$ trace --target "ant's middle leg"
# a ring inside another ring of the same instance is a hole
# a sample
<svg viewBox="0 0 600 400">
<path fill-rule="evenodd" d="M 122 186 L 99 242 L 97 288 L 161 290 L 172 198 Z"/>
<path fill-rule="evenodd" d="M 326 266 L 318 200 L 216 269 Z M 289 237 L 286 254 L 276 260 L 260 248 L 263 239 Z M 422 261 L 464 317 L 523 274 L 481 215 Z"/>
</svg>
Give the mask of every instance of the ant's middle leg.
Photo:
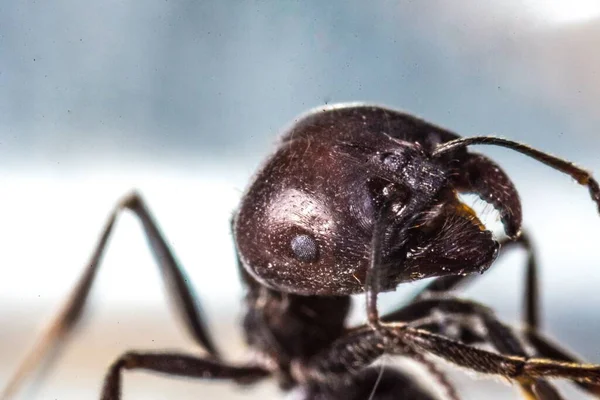
<svg viewBox="0 0 600 400">
<path fill-rule="evenodd" d="M 143 200 L 136 192 L 124 197 L 116 206 L 110 215 L 92 255 L 78 282 L 61 310 L 52 321 L 23 361 L 7 385 L 0 393 L 0 399 L 7 399 L 14 393 L 25 378 L 41 363 L 45 360 L 46 356 L 58 347 L 73 329 L 80 318 L 98 270 L 108 240 L 113 230 L 118 215 L 124 210 L 130 210 L 138 217 L 141 222 L 152 253 L 159 268 L 169 296 L 173 300 L 176 309 L 182 315 L 186 327 L 194 339 L 211 357 L 218 358 L 219 353 L 209 332 L 205 318 L 194 292 L 183 270 L 174 257 L 151 214 Z"/>
<path fill-rule="evenodd" d="M 581 363 L 581 359 L 541 334 L 540 327 L 540 302 L 538 268 L 534 250 L 530 240 L 525 232 L 515 240 L 507 240 L 501 244 L 501 256 L 507 250 L 519 246 L 525 250 L 527 259 L 526 264 L 524 294 L 524 312 L 523 319 L 524 327 L 523 332 L 526 340 L 538 356 L 571 363 Z M 476 280 L 481 275 L 469 275 L 465 276 L 448 276 L 435 279 L 410 301 L 414 304 L 425 298 L 443 296 Z M 387 314 L 382 318 L 386 321 L 403 320 L 415 317 L 414 313 L 419 311 L 420 307 L 405 306 L 397 311 Z M 574 383 L 593 396 L 600 398 L 600 386 L 588 384 L 583 382 Z"/>
<path fill-rule="evenodd" d="M 537 266 L 534 252 L 526 235 L 523 239 L 512 242 L 507 242 L 503 249 L 505 249 L 519 245 L 523 246 L 527 252 L 527 262 L 525 292 L 525 325 L 523 331 L 524 338 L 532 348 L 535 355 L 555 360 L 572 363 L 581 363 L 580 359 L 546 337 L 539 331 L 539 301 L 537 275 Z M 450 292 L 472 281 L 477 275 L 451 276 L 436 279 L 409 303 L 403 307 L 382 317 L 382 321 L 404 321 L 427 317 L 430 307 L 438 307 L 439 303 L 447 299 Z M 574 382 L 582 389 L 593 396 L 600 398 L 600 386 L 588 384 L 583 382 Z M 454 338 L 469 343 L 470 339 L 474 337 L 473 332 L 463 325 L 459 337 Z M 427 329 L 437 333 L 445 334 L 446 332 L 438 331 L 435 325 L 428 325 Z"/>
<path fill-rule="evenodd" d="M 304 370 L 316 379 L 326 381 L 342 371 L 359 371 L 385 353 L 404 355 L 424 364 L 443 387 L 449 397 L 455 399 L 459 398 L 451 385 L 440 371 L 409 343 L 402 344 L 402 332 L 416 329 L 416 332 L 435 332 L 434 337 L 445 343 L 453 343 L 449 345 L 464 355 L 458 364 L 483 372 L 499 374 L 512 379 L 508 371 L 504 372 L 495 365 L 494 371 L 484 369 L 475 359 L 480 358 L 509 357 L 504 360 L 528 360 L 529 356 L 512 329 L 500 322 L 492 312 L 485 307 L 473 302 L 448 297 L 443 299 L 428 299 L 409 304 L 393 316 L 385 315 L 381 318 L 382 323 L 380 332 L 366 326 L 357 327 L 349 331 L 347 335 L 335 342 L 330 349 L 310 360 Z M 553 400 L 561 399 L 560 395 L 552 385 L 541 376 L 523 376 L 516 380 L 527 399 Z M 470 345 L 479 343 L 491 344 L 499 353 L 481 353 Z M 385 333 L 398 330 L 400 342 L 395 344 L 393 337 L 387 337 Z M 445 352 L 437 355 L 445 358 L 451 355 Z M 469 331 L 467 336 L 462 335 L 459 331 Z M 469 362 L 469 354 L 475 358 Z M 460 336 L 457 342 L 454 336 Z M 454 331 L 451 326 L 459 328 Z"/>
<path fill-rule="evenodd" d="M 452 297 L 434 299 L 432 298 L 413 302 L 392 314 L 382 316 L 384 322 L 411 321 L 410 326 L 426 330 L 461 342 L 470 345 L 479 343 L 492 345 L 499 353 L 512 356 L 526 357 L 530 356 L 513 330 L 499 321 L 492 311 L 477 303 Z M 527 399 L 545 399 L 552 400 L 561 398 L 555 388 L 548 382 L 542 379 L 520 381 L 519 385 Z M 580 382 L 574 382 L 590 393 L 600 388 L 597 386 L 584 384 Z M 564 360 L 561 358 L 555 358 L 548 354 L 535 354 L 552 359 Z"/>
</svg>

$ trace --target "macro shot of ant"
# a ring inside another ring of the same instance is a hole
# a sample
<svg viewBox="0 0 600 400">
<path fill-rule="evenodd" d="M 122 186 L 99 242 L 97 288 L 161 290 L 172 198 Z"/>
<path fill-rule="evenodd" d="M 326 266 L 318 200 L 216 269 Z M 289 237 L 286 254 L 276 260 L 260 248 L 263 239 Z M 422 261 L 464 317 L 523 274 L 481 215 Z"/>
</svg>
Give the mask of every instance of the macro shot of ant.
<svg viewBox="0 0 600 400">
<path fill-rule="evenodd" d="M 517 385 L 526 399 L 549 400 L 564 399 L 551 379 L 568 379 L 589 395 L 600 398 L 600 365 L 585 364 L 548 338 L 539 329 L 537 266 L 530 240 L 522 230 L 522 211 L 519 195 L 510 179 L 494 161 L 469 149 L 472 145 L 493 145 L 515 150 L 569 176 L 586 187 L 600 211 L 600 187 L 589 173 L 573 164 L 520 143 L 495 137 L 462 137 L 410 115 L 378 106 L 345 104 L 321 107 L 297 119 L 279 141 L 275 152 L 268 157 L 249 185 L 231 222 L 241 279 L 246 290 L 242 330 L 254 357 L 234 363 L 224 360 L 213 339 L 194 293 L 143 199 L 136 193 L 124 197 L 117 205 L 106 224 L 90 260 L 68 300 L 0 394 L 0 400 L 9 400 L 26 380 L 64 340 L 79 321 L 119 212 L 127 209 L 139 218 L 168 291 L 197 345 L 207 353 L 204 357 L 172 353 L 131 351 L 117 356 L 105 375 L 100 399 L 109 400 L 128 398 L 122 381 L 125 370 L 141 370 L 198 379 L 224 380 L 247 386 L 271 377 L 296 399 L 313 400 L 371 399 L 458 400 L 462 397 L 442 368 L 441 360 L 477 373 L 501 377 Z M 524 327 L 516 329 L 504 323 L 485 305 L 457 297 L 456 292 L 491 267 L 497 257 L 516 245 L 528 253 L 525 277 Z M 419 294 L 390 313 L 379 315 L 377 294 L 395 290 L 398 285 L 427 278 L 434 278 Z M 458 193 L 474 194 L 497 210 L 506 236 L 497 240 L 471 208 L 459 200 Z M 386 355 L 404 357 L 422 365 L 429 375 L 429 386 L 392 365 L 377 363 Z M 367 323 L 350 327 L 347 321 L 352 295 L 365 294 Z"/>
</svg>

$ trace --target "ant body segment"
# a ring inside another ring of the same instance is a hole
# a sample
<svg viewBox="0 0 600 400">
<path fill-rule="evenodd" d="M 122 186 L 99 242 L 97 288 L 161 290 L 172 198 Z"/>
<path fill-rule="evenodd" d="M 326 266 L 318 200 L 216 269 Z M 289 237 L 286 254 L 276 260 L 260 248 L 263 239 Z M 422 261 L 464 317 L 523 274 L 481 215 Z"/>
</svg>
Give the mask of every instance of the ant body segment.
<svg viewBox="0 0 600 400">
<path fill-rule="evenodd" d="M 538 332 L 536 265 L 529 240 L 521 231 L 522 212 L 518 193 L 508 176 L 488 157 L 467 151 L 468 146 L 479 144 L 499 145 L 521 152 L 569 175 L 587 188 L 600 210 L 600 188 L 590 174 L 568 162 L 518 143 L 494 137 L 464 138 L 408 114 L 376 106 L 349 104 L 321 108 L 298 119 L 279 141 L 278 146 L 252 180 L 231 223 L 241 277 L 246 290 L 243 329 L 247 343 L 258 355 L 247 363 L 232 364 L 223 360 L 183 273 L 142 199 L 135 193 L 123 199 L 113 211 L 89 263 L 67 303 L 0 396 L 7 400 L 21 382 L 78 321 L 118 214 L 125 209 L 132 211 L 141 221 L 169 293 L 196 343 L 208 353 L 206 357 L 164 353 L 127 352 L 111 364 L 100 395 L 103 400 L 121 400 L 122 370 L 140 369 L 193 378 L 230 380 L 247 385 L 274 376 L 282 388 L 306 400 L 371 399 L 399 399 L 434 400 L 441 398 L 399 370 L 371 365 L 385 354 L 405 356 L 425 366 L 449 399 L 458 400 L 460 396 L 429 356 L 435 356 L 475 372 L 502 376 L 517 383 L 528 399 L 551 400 L 562 398 L 548 378 L 569 378 L 587 392 L 600 398 L 600 366 L 581 363 Z M 453 297 L 452 291 L 488 269 L 499 254 L 514 244 L 528 250 L 524 347 L 515 331 L 503 324 L 483 305 Z M 435 277 L 422 293 L 394 312 L 380 316 L 377 307 L 377 294 L 395 289 L 400 283 Z M 458 200 L 457 193 L 473 193 L 494 207 L 499 213 L 507 238 L 498 243 L 470 208 Z M 346 324 L 352 294 L 366 293 L 368 324 L 350 328 Z M 476 344 L 491 345 L 497 352 L 480 349 Z"/>
</svg>

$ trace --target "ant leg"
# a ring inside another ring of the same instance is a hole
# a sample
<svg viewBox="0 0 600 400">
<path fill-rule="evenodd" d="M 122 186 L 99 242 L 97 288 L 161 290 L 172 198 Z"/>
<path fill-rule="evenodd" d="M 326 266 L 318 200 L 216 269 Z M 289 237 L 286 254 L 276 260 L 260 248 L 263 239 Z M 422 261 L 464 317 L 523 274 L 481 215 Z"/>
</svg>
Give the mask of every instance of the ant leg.
<svg viewBox="0 0 600 400">
<path fill-rule="evenodd" d="M 374 226 L 376 227 L 371 246 L 371 260 L 368 268 L 365 285 L 366 301 L 367 317 L 370 325 L 376 330 L 380 327 L 379 311 L 377 305 L 377 299 L 380 288 L 380 275 L 381 277 L 380 255 L 381 245 L 380 236 L 377 228 L 381 226 L 381 223 L 377 224 Z"/>
<path fill-rule="evenodd" d="M 574 363 L 581 363 L 578 358 L 543 336 L 539 331 L 539 301 L 537 265 L 532 245 L 527 235 L 523 233 L 519 238 L 502 243 L 500 255 L 513 246 L 521 246 L 527 251 L 526 281 L 524 295 L 525 310 L 524 317 L 524 334 L 527 341 L 536 351 L 537 355 L 555 360 Z M 480 275 L 468 275 L 466 276 L 449 276 L 437 278 L 415 296 L 411 302 L 403 307 L 382 317 L 382 321 L 407 321 L 426 317 L 430 312 L 432 307 L 437 305 L 440 299 L 447 299 L 448 293 L 470 283 Z M 580 388 L 600 399 L 600 386 L 592 385 L 579 382 L 575 382 Z M 473 337 L 473 332 L 463 328 L 464 337 L 459 338 L 462 342 L 465 337 Z M 435 326 L 431 325 L 425 327 L 431 331 L 437 332 Z"/>
<path fill-rule="evenodd" d="M 577 357 L 566 350 L 556 343 L 545 337 L 538 331 L 529 329 L 526 329 L 524 333 L 527 341 L 536 352 L 537 355 L 556 360 L 572 363 L 580 363 Z M 586 383 L 578 382 L 576 384 L 583 390 L 597 398 L 600 398 L 600 386 L 592 385 Z"/>
<path fill-rule="evenodd" d="M 526 357 L 527 353 L 513 331 L 498 320 L 490 310 L 476 303 L 454 298 L 445 298 L 441 299 L 427 299 L 411 303 L 396 313 L 383 316 L 382 320 L 387 322 L 398 321 L 411 321 L 410 326 L 420 328 L 455 339 L 467 344 L 486 343 L 493 345 L 496 350 L 502 354 Z M 541 379 L 533 381 L 518 382 L 527 398 L 548 400 L 561 398 L 551 384 Z M 588 391 L 594 388 L 598 391 L 599 387 L 590 386 L 582 388 Z M 485 327 L 482 333 L 480 326 Z M 477 322 L 472 321 L 474 316 Z"/>
<path fill-rule="evenodd" d="M 384 240 L 390 240 L 385 230 L 392 226 L 396 226 L 400 228 L 395 232 L 394 241 L 397 246 L 403 246 L 407 239 L 411 221 L 414 220 L 422 206 L 426 202 L 422 199 L 413 197 L 404 205 L 399 215 L 398 210 L 394 210 L 395 200 L 395 196 L 401 196 L 404 194 L 400 193 L 391 196 L 382 207 L 374 225 L 370 249 L 370 260 L 367 269 L 365 283 L 366 305 L 367 316 L 369 324 L 376 330 L 380 327 L 379 312 L 377 306 L 377 299 L 378 295 L 381 290 L 382 278 L 388 276 L 391 265 L 386 265 L 381 262 L 383 243 Z"/>
<path fill-rule="evenodd" d="M 404 324 L 386 326 L 390 335 L 395 336 L 399 344 L 432 354 L 447 361 L 474 371 L 486 374 L 499 375 L 509 379 L 521 382 L 533 379 L 544 378 L 561 378 L 600 386 L 600 365 L 573 363 L 553 360 L 544 358 L 503 355 L 472 347 L 451 339 L 420 329 L 408 327 Z"/>
<path fill-rule="evenodd" d="M 529 320 L 524 330 L 525 339 L 534 350 L 536 355 L 543 357 L 566 362 L 577 363 L 581 362 L 578 358 L 543 336 L 537 328 L 537 318 Z M 385 315 L 381 319 L 386 322 L 399 321 L 409 321 L 426 318 L 434 308 L 439 308 L 442 303 L 448 300 L 448 297 L 422 296 L 400 309 Z M 534 311 L 528 315 L 535 315 L 536 296 L 531 293 L 537 293 L 536 289 L 535 268 L 528 268 L 526 298 L 527 309 Z M 472 343 L 484 341 L 482 337 L 478 337 L 468 327 L 462 326 L 460 335 L 452 337 L 463 342 Z M 600 399 L 600 386 L 592 385 L 579 382 L 575 382 L 581 389 Z M 455 304 L 449 309 L 447 303 L 443 311 L 449 313 L 464 313 L 468 311 L 459 307 Z M 446 334 L 447 331 L 440 330 L 439 325 L 429 324 L 422 327 L 432 332 Z M 533 262 L 533 254 L 530 252 L 529 263 Z M 440 278 L 432 283 L 432 286 L 436 281 L 445 279 Z"/>
<path fill-rule="evenodd" d="M 45 355 L 56 349 L 71 331 L 80 318 L 101 261 L 102 256 L 118 215 L 122 210 L 127 209 L 131 211 L 140 219 L 154 257 L 159 267 L 169 295 L 174 302 L 194 340 L 208 352 L 212 357 L 218 357 L 218 352 L 208 331 L 204 316 L 193 290 L 183 270 L 177 263 L 173 254 L 166 243 L 144 202 L 137 193 L 132 193 L 121 200 L 112 212 L 102 232 L 91 258 L 77 284 L 63 307 L 22 362 L 14 375 L 0 394 L 0 399 L 7 399 L 13 394 L 21 383 L 44 359 Z"/>
<path fill-rule="evenodd" d="M 122 370 L 146 370 L 175 376 L 205 379 L 229 379 L 241 384 L 252 384 L 270 375 L 269 371 L 254 365 L 246 365 L 236 366 L 228 364 L 222 361 L 209 358 L 202 358 L 181 354 L 159 353 L 149 353 L 127 352 L 117 359 L 111 366 L 105 378 L 101 396 L 102 400 L 121 400 Z"/>
<path fill-rule="evenodd" d="M 540 301 L 538 279 L 538 270 L 534 250 L 528 237 L 524 232 L 518 239 L 506 241 L 501 247 L 501 255 L 508 249 L 518 245 L 523 247 L 527 253 L 527 259 L 524 298 L 524 334 L 527 341 L 536 351 L 536 355 L 556 360 L 575 363 L 581 363 L 580 359 L 542 335 L 540 331 Z M 477 279 L 478 275 L 469 275 L 465 276 L 450 276 L 437 278 L 423 290 L 413 299 L 412 304 L 418 304 L 427 298 L 441 295 L 461 287 Z M 409 305 L 382 317 L 383 321 L 396 321 L 409 320 L 419 315 L 423 318 L 426 311 Z M 600 386 L 585 384 L 587 383 L 575 382 L 581 389 L 600 399 Z M 465 332 L 469 334 L 473 332 Z"/>
<path fill-rule="evenodd" d="M 482 312 L 480 316 L 486 329 L 488 337 L 488 341 L 502 354 L 527 358 L 528 354 L 513 331 L 507 326 L 502 323 L 490 312 Z M 556 389 L 548 382 L 542 378 L 534 379 L 519 379 L 517 380 L 526 399 L 552 400 L 558 400 L 562 398 Z"/>
<path fill-rule="evenodd" d="M 528 358 L 526 353 L 513 331 L 498 321 L 490 310 L 476 303 L 456 299 L 446 298 L 424 300 L 410 304 L 393 315 L 382 316 L 382 321 L 391 322 L 394 318 L 401 323 L 382 323 L 380 331 L 374 331 L 370 326 L 363 326 L 350 330 L 347 335 L 333 343 L 329 349 L 310 360 L 304 368 L 304 373 L 316 380 L 326 380 L 332 378 L 349 370 L 356 373 L 370 364 L 385 353 L 405 355 L 425 365 L 444 388 L 451 398 L 459 398 L 455 391 L 442 372 L 438 371 L 433 363 L 428 360 L 409 343 L 402 341 L 401 333 L 405 329 L 421 328 L 430 329 L 436 332 L 449 332 L 449 322 L 454 323 L 462 330 L 469 330 L 470 343 L 488 343 L 494 346 L 498 351 L 511 357 Z M 540 376 L 517 380 L 523 391 L 530 399 L 553 400 L 561 398 L 557 391 Z M 453 342 L 470 349 L 476 349 L 459 342 Z M 498 353 L 488 353 L 494 355 Z"/>
<path fill-rule="evenodd" d="M 536 350 L 536 355 L 556 360 L 575 363 L 581 363 L 580 359 L 542 335 L 540 331 L 540 302 L 538 278 L 538 270 L 533 247 L 527 235 L 523 233 L 517 240 L 507 240 L 501 247 L 501 256 L 507 249 L 517 246 L 521 246 L 527 251 L 527 258 L 524 300 L 524 315 L 523 319 L 525 340 Z M 450 276 L 437 278 L 412 299 L 412 304 L 418 304 L 425 301 L 420 299 L 435 298 L 468 284 L 477 279 L 479 275 L 469 275 L 465 276 Z M 424 317 L 427 312 L 419 307 L 414 307 L 410 304 L 381 318 L 385 321 L 396 321 L 411 320 L 418 316 Z M 587 383 L 575 382 L 581 389 L 600 399 L 600 386 L 585 384 Z M 472 334 L 468 330 L 466 334 Z"/>
<path fill-rule="evenodd" d="M 414 351 L 406 346 L 397 346 L 391 352 L 387 352 L 389 343 L 386 336 L 380 332 L 375 330 L 370 326 L 363 325 L 347 332 L 345 336 L 333 342 L 329 348 L 307 360 L 293 361 L 291 371 L 297 381 L 324 385 L 329 386 L 345 380 L 349 372 L 354 376 L 357 376 L 385 353 L 393 354 L 414 355 Z M 437 369 L 436 365 L 423 357 L 414 356 L 418 362 L 424 365 L 441 385 L 452 400 L 459 400 L 458 394 L 443 372 Z"/>
<path fill-rule="evenodd" d="M 379 339 L 384 336 L 382 321 L 379 316 L 379 311 L 377 305 L 377 299 L 381 286 L 381 275 L 386 277 L 389 267 L 381 264 L 382 242 L 385 236 L 384 232 L 385 228 L 390 225 L 386 219 L 391 217 L 393 213 L 392 207 L 394 203 L 392 198 L 380 209 L 380 214 L 374 225 L 369 265 L 367 269 L 365 287 L 367 317 L 371 334 L 376 334 Z M 360 358 L 357 360 L 346 362 L 346 359 L 342 358 L 342 371 L 346 371 L 350 368 L 358 366 L 362 369 L 366 368 L 371 362 L 364 363 L 369 359 L 373 361 L 382 354 L 377 354 L 373 359 L 369 353 L 374 349 L 363 348 L 358 342 L 345 343 L 345 352 L 355 347 L 355 351 L 349 358 Z M 397 243 L 402 244 L 406 239 L 408 222 L 412 216 L 417 215 L 416 211 L 419 207 L 420 200 L 413 198 L 404 206 L 401 215 L 394 215 L 394 224 L 401 227 L 395 239 Z M 438 369 L 435 365 L 419 355 L 413 357 L 426 367 L 429 371 L 444 388 L 450 400 L 460 400 L 452 384 L 446 379 L 445 374 Z M 317 361 L 317 365 L 311 365 L 307 368 L 301 364 L 297 365 L 301 382 L 315 371 L 319 374 L 319 363 L 324 362 L 327 370 L 330 356 L 334 356 L 333 365 L 340 360 L 335 358 L 336 354 L 335 346 L 332 353 L 326 354 Z M 329 371 L 326 376 L 334 375 L 335 371 Z M 334 346 L 340 341 L 334 342 Z M 428 395 L 420 395 L 424 398 Z M 366 355 L 363 350 L 367 351 Z"/>
</svg>

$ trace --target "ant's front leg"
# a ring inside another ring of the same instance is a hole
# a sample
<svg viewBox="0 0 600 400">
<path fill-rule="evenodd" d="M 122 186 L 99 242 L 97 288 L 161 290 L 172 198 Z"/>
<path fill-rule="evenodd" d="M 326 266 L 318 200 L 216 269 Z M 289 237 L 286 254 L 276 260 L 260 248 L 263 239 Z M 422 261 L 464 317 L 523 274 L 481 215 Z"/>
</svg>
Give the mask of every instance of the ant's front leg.
<svg viewBox="0 0 600 400">
<path fill-rule="evenodd" d="M 112 212 L 102 232 L 91 258 L 77 284 L 62 309 L 51 323 L 27 356 L 0 395 L 0 399 L 7 399 L 11 396 L 26 377 L 43 361 L 45 356 L 59 344 L 73 329 L 80 318 L 95 278 L 108 240 L 111 234 L 118 215 L 124 210 L 130 210 L 140 219 L 151 250 L 158 265 L 169 296 L 174 302 L 176 308 L 183 317 L 186 327 L 196 342 L 213 358 L 218 358 L 219 354 L 213 340 L 209 334 L 205 318 L 193 290 L 183 270 L 178 264 L 144 202 L 142 198 L 136 193 L 132 193 L 121 200 Z"/>
<path fill-rule="evenodd" d="M 391 265 L 382 263 L 382 251 L 384 247 L 386 238 L 385 231 L 393 225 L 399 228 L 395 237 L 397 245 L 402 246 L 407 239 L 410 223 L 414 220 L 420 209 L 420 205 L 425 203 L 420 199 L 412 197 L 404 207 L 400 215 L 394 215 L 396 206 L 393 196 L 384 204 L 374 225 L 371 245 L 370 261 L 367 272 L 365 286 L 367 317 L 370 328 L 366 335 L 376 335 L 372 339 L 375 343 L 368 343 L 364 347 L 360 338 L 362 332 L 358 332 L 359 337 L 343 338 L 335 342 L 333 347 L 323 355 L 317 356 L 311 365 L 304 369 L 310 374 L 316 371 L 326 376 L 335 374 L 336 367 L 330 368 L 329 362 L 333 361 L 334 365 L 342 359 L 342 371 L 353 365 L 360 369 L 364 368 L 381 355 L 382 343 L 376 343 L 384 338 L 386 329 L 379 315 L 377 304 L 377 298 L 381 288 L 383 277 L 388 276 Z M 432 363 L 404 347 L 403 352 L 410 352 L 416 360 L 422 363 L 444 388 L 450 400 L 459 400 L 458 394 L 442 372 Z M 350 351 L 351 354 L 337 354 L 338 350 L 336 345 L 341 343 L 343 349 L 339 349 L 340 353 Z M 319 363 L 325 364 L 325 371 L 319 371 L 324 366 Z M 421 394 L 422 399 L 428 396 Z"/>
<path fill-rule="evenodd" d="M 449 398 L 458 399 L 458 395 L 443 373 L 437 369 L 436 365 L 425 357 L 426 353 L 432 353 L 449 361 L 478 372 L 501 375 L 509 379 L 517 381 L 527 399 L 554 400 L 562 398 L 553 386 L 545 380 L 545 376 L 562 376 L 575 380 L 581 378 L 596 382 L 600 379 L 594 375 L 599 373 L 600 367 L 572 364 L 568 365 L 550 360 L 530 359 L 513 331 L 498 320 L 490 310 L 476 303 L 450 298 L 445 299 L 425 300 L 408 305 L 405 311 L 396 315 L 405 318 L 402 322 L 390 322 L 386 315 L 382 317 L 382 321 L 389 321 L 381 325 L 381 331 L 374 331 L 370 326 L 362 326 L 349 331 L 347 335 L 333 343 L 329 349 L 309 360 L 302 368 L 304 374 L 315 380 L 325 382 L 350 371 L 357 373 L 385 354 L 403 355 L 425 365 L 445 390 Z M 488 352 L 449 338 L 429 332 L 430 329 L 436 332 L 443 332 L 449 323 L 456 323 L 460 328 L 475 333 L 469 343 L 486 343 L 491 345 L 501 354 Z M 566 371 L 534 371 L 530 374 L 519 370 L 521 365 L 543 368 L 543 365 L 553 366 Z M 439 319 L 432 314 L 443 314 L 445 318 Z"/>
<path fill-rule="evenodd" d="M 573 363 L 543 358 L 516 356 L 494 353 L 467 345 L 463 343 L 420 329 L 416 329 L 402 325 L 395 326 L 391 325 L 389 329 L 390 333 L 398 338 L 399 342 L 405 345 L 409 345 L 417 351 L 432 354 L 457 365 L 481 373 L 501 376 L 521 383 L 534 382 L 539 379 L 558 378 L 566 379 L 591 385 L 600 385 L 600 365 Z"/>
<path fill-rule="evenodd" d="M 525 357 L 529 355 L 513 331 L 498 320 L 491 310 L 477 303 L 450 297 L 425 299 L 410 303 L 402 309 L 382 317 L 383 321 L 390 323 L 397 321 L 412 321 L 409 326 L 420 328 L 470 345 L 480 343 L 492 345 L 499 353 L 506 355 Z M 560 398 L 555 389 L 547 382 L 542 379 L 519 381 L 522 390 L 527 398 L 551 399 Z M 586 385 L 576 382 L 585 390 L 593 393 L 594 389 L 598 391 L 598 386 Z M 557 359 L 546 354 L 542 356 Z M 536 398 L 534 393 L 538 393 Z"/>
<path fill-rule="evenodd" d="M 389 263 L 382 263 L 382 253 L 389 245 L 389 232 L 394 231 L 394 246 L 403 247 L 408 239 L 410 226 L 417 218 L 423 204 L 427 204 L 427 199 L 416 197 L 411 197 L 406 204 L 402 204 L 402 193 L 392 195 L 383 205 L 374 224 L 370 250 L 370 258 L 366 273 L 365 287 L 367 319 L 372 328 L 378 331 L 381 323 L 377 303 L 377 298 L 383 285 L 389 286 L 383 280 L 390 276 L 390 271 L 394 266 Z M 402 205 L 402 209 L 398 214 L 398 205 Z"/>
<path fill-rule="evenodd" d="M 518 246 L 524 248 L 527 257 L 523 298 L 524 300 L 523 333 L 528 343 L 535 351 L 535 355 L 561 361 L 575 363 L 581 363 L 580 359 L 546 337 L 542 335 L 540 328 L 540 302 L 538 268 L 534 250 L 530 238 L 523 232 L 517 239 L 513 240 L 508 239 L 501 244 L 500 251 L 500 257 L 507 250 Z M 452 292 L 478 279 L 481 275 L 472 274 L 465 276 L 461 275 L 440 277 L 434 280 L 413 298 L 409 304 L 397 310 L 385 315 L 382 319 L 386 321 L 401 321 L 414 316 L 414 311 L 422 309 L 417 305 L 427 299 L 445 298 Z M 581 388 L 593 396 L 600 398 L 600 386 L 587 384 L 582 382 L 574 382 Z"/>
</svg>

